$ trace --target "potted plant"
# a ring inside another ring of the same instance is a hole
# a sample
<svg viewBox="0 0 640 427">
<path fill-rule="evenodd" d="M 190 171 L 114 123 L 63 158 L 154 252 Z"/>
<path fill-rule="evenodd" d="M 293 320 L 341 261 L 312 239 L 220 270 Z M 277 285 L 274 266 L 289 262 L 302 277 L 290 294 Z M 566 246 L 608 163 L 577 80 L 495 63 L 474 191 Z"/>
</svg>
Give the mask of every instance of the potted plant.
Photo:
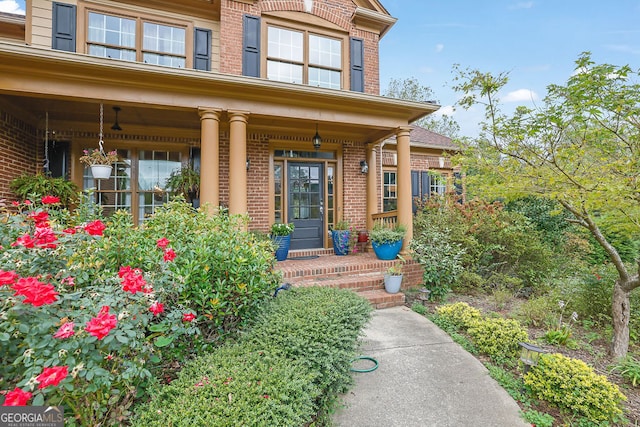
<svg viewBox="0 0 640 427">
<path fill-rule="evenodd" d="M 83 150 L 83 155 L 79 159 L 81 163 L 91 167 L 92 174 L 95 179 L 107 179 L 111 176 L 112 166 L 119 158 L 116 150 L 105 152 L 101 149 L 92 149 L 90 150 Z"/>
<path fill-rule="evenodd" d="M 288 255 L 290 244 L 291 235 L 295 228 L 294 224 L 290 223 L 274 223 L 271 227 L 271 231 L 270 235 L 273 242 L 276 247 L 275 254 L 277 260 L 282 261 L 286 259 Z"/>
<path fill-rule="evenodd" d="M 189 165 L 173 171 L 166 180 L 166 187 L 169 191 L 183 195 L 185 199 L 197 208 L 199 204 L 200 172 Z"/>
<path fill-rule="evenodd" d="M 401 289 L 401 285 L 403 276 L 403 266 L 405 259 L 398 255 L 398 261 L 388 268 L 384 276 L 384 284 L 386 292 L 391 293 L 397 293 Z"/>
<path fill-rule="evenodd" d="M 343 256 L 344 255 L 348 255 L 351 243 L 350 238 L 350 226 L 348 220 L 340 220 L 335 223 L 332 229 L 331 235 L 332 237 L 334 252 L 335 255 Z"/>
<path fill-rule="evenodd" d="M 49 195 L 60 198 L 60 205 L 66 208 L 70 208 L 77 200 L 79 188 L 73 182 L 65 180 L 63 177 L 53 177 L 47 176 L 41 173 L 34 174 L 36 175 L 23 174 L 13 179 L 10 183 L 10 188 L 13 193 L 23 200 L 29 199 L 34 200 Z"/>
<path fill-rule="evenodd" d="M 402 247 L 403 239 L 407 229 L 403 225 L 397 224 L 391 227 L 377 224 L 369 233 L 369 238 L 372 244 L 374 252 L 379 259 L 384 260 L 392 260 L 396 258 Z"/>
</svg>

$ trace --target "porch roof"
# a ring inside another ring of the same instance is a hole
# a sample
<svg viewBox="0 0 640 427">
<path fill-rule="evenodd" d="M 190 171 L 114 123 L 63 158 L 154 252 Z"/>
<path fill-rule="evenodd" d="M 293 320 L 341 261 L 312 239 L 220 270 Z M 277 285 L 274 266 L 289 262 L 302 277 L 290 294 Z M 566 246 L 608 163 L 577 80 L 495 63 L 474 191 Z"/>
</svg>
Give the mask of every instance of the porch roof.
<svg viewBox="0 0 640 427">
<path fill-rule="evenodd" d="M 248 131 L 311 137 L 317 123 L 323 139 L 347 139 L 375 143 L 393 135 L 396 129 L 437 110 L 437 105 L 389 98 L 356 92 L 327 89 L 213 72 L 171 68 L 32 47 L 8 42 L 0 42 L 0 75 L 2 79 L 0 94 L 16 111 L 40 120 L 48 111 L 51 122 L 69 126 L 77 130 L 94 130 L 97 119 L 97 104 L 103 101 L 109 109 L 113 104 L 122 107 L 119 119 L 121 124 L 127 124 L 129 131 L 159 129 L 166 135 L 199 135 L 200 125 L 197 107 L 217 108 L 223 111 L 245 111 L 249 113 Z"/>
</svg>

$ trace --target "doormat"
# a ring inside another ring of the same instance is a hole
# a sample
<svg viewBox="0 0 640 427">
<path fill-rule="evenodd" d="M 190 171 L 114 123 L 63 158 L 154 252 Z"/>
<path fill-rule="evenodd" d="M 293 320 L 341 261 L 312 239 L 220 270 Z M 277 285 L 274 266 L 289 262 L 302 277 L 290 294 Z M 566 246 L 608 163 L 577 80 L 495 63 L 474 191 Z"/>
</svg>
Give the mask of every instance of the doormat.
<svg viewBox="0 0 640 427">
<path fill-rule="evenodd" d="M 288 257 L 287 260 L 308 260 L 315 259 L 319 257 L 319 255 L 311 255 L 307 256 L 304 256 Z"/>
</svg>

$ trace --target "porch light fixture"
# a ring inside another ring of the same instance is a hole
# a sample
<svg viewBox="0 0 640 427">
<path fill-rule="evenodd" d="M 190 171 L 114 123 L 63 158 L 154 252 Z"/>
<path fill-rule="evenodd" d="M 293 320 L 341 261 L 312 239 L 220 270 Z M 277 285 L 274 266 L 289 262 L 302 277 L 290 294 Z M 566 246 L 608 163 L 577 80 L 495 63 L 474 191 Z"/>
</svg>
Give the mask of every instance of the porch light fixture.
<svg viewBox="0 0 640 427">
<path fill-rule="evenodd" d="M 249 171 L 250 167 L 250 160 L 247 156 L 246 163 L 246 170 Z"/>
<path fill-rule="evenodd" d="M 116 106 L 114 106 L 113 109 L 115 112 L 115 122 L 112 126 L 111 129 L 115 131 L 122 131 L 122 129 L 119 124 L 118 121 L 118 114 L 121 109 L 120 107 Z"/>
<path fill-rule="evenodd" d="M 545 353 L 545 350 L 537 346 L 523 342 L 519 342 L 521 349 L 520 361 L 524 364 L 524 375 L 530 370 L 530 368 L 537 365 L 541 354 Z"/>
<path fill-rule="evenodd" d="M 312 140 L 314 148 L 317 150 L 320 148 L 322 141 L 322 140 L 318 132 L 318 124 L 316 124 L 316 132 Z"/>
<path fill-rule="evenodd" d="M 368 172 L 368 165 L 365 159 L 360 161 L 361 173 L 363 174 L 367 174 Z"/>
</svg>

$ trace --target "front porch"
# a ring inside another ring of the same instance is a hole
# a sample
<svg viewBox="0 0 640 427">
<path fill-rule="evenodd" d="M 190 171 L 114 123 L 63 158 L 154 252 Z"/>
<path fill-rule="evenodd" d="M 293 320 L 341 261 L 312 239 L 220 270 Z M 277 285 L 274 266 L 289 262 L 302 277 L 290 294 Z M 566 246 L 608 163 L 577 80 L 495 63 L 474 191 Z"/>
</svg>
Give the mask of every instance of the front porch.
<svg viewBox="0 0 640 427">
<path fill-rule="evenodd" d="M 278 262 L 275 268 L 283 273 L 283 282 L 298 286 L 324 286 L 350 289 L 367 299 L 375 309 L 379 309 L 403 305 L 405 301 L 405 297 L 402 291 L 396 294 L 389 294 L 384 290 L 383 277 L 387 269 L 397 261 L 385 261 L 377 259 L 373 252 L 361 252 L 356 254 L 344 256 L 335 256 L 332 249 L 314 249 L 310 250 L 290 250 L 287 260 Z M 409 258 L 405 263 L 402 286 L 402 290 L 418 286 L 422 283 L 422 271 L 420 265 Z"/>
</svg>

